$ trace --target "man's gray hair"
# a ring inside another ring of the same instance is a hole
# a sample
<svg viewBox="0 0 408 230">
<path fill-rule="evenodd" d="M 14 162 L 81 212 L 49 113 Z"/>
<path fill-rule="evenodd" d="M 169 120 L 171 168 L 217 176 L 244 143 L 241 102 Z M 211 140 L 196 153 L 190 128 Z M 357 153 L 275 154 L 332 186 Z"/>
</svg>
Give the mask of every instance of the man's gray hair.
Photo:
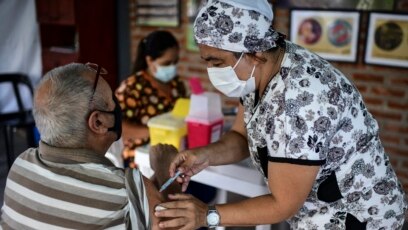
<svg viewBox="0 0 408 230">
<path fill-rule="evenodd" d="M 36 125 L 39 130 L 41 136 L 41 140 L 52 146 L 61 147 L 85 147 L 88 131 L 87 126 L 87 122 L 90 111 L 89 104 L 93 89 L 93 82 L 83 76 L 87 72 L 91 71 L 88 67 L 82 64 L 74 63 L 53 69 L 44 76 L 37 88 L 34 101 L 33 112 Z M 95 109 L 105 110 L 106 104 L 100 94 L 95 91 L 94 100 Z M 41 89 L 41 99 L 38 94 Z M 44 89 L 46 93 L 43 93 Z"/>
</svg>

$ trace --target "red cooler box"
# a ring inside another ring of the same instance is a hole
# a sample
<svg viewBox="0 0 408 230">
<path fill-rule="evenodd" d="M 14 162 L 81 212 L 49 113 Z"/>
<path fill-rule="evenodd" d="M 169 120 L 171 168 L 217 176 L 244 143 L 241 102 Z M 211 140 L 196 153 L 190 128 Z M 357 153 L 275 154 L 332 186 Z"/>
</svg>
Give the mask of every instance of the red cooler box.
<svg viewBox="0 0 408 230">
<path fill-rule="evenodd" d="M 221 106 L 221 99 L 219 94 L 212 92 L 206 92 L 198 94 L 192 94 L 191 96 L 189 112 L 188 116 L 186 117 L 187 127 L 187 132 L 188 148 L 192 148 L 197 147 L 204 146 L 216 141 L 221 137 L 223 125 L 223 116 Z"/>
<path fill-rule="evenodd" d="M 187 129 L 188 137 L 187 135 L 188 143 L 188 148 L 191 148 L 205 146 L 218 140 L 221 136 L 223 128 L 223 118 L 210 122 L 196 119 L 192 118 L 187 118 Z"/>
</svg>

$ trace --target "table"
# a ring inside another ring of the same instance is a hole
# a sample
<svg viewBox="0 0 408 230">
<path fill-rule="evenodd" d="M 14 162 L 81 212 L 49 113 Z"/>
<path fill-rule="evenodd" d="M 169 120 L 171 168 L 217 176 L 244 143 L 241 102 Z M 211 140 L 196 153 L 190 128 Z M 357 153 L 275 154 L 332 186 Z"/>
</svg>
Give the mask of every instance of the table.
<svg viewBox="0 0 408 230">
<path fill-rule="evenodd" d="M 218 203 L 226 203 L 227 199 L 227 192 L 232 192 L 248 197 L 253 197 L 263 195 L 269 193 L 268 189 L 261 174 L 255 169 L 248 166 L 247 161 L 236 164 L 219 166 L 211 166 L 191 178 L 191 180 L 218 188 L 217 196 L 215 202 Z M 149 178 L 153 175 L 154 171 L 150 167 L 150 162 L 148 152 L 148 145 L 135 149 L 136 153 L 135 162 L 137 162 L 139 168 L 143 175 Z M 270 230 L 270 225 L 260 225 L 255 228 L 258 230 Z M 221 230 L 225 228 L 217 228 Z"/>
</svg>

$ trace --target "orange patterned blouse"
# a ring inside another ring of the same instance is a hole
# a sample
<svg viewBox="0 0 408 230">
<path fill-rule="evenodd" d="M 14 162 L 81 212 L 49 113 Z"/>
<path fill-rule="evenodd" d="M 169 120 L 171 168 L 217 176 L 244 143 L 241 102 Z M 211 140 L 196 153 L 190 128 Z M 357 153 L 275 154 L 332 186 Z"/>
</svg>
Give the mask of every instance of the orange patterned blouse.
<svg viewBox="0 0 408 230">
<path fill-rule="evenodd" d="M 132 75 L 122 82 L 118 89 L 116 91 L 116 95 L 118 98 L 123 113 L 124 119 L 138 124 L 147 125 L 147 122 L 150 118 L 163 113 L 171 111 L 177 99 L 181 97 L 186 97 L 186 89 L 184 84 L 179 77 L 174 78 L 173 80 L 169 82 L 171 90 L 169 95 L 158 87 L 158 84 L 154 78 L 144 71 L 140 71 L 136 75 Z"/>
<path fill-rule="evenodd" d="M 147 123 L 150 118 L 163 113 L 171 111 L 177 99 L 181 97 L 187 97 L 187 94 L 185 86 L 182 80 L 178 76 L 168 83 L 170 86 L 170 91 L 168 92 L 161 88 L 159 83 L 149 74 L 145 71 L 141 71 L 133 75 L 132 75 L 122 82 L 116 92 L 117 97 L 121 107 L 123 115 L 123 119 L 140 125 L 147 125 Z M 133 146 L 127 146 L 132 149 L 145 143 L 149 140 L 133 140 L 134 142 Z"/>
</svg>

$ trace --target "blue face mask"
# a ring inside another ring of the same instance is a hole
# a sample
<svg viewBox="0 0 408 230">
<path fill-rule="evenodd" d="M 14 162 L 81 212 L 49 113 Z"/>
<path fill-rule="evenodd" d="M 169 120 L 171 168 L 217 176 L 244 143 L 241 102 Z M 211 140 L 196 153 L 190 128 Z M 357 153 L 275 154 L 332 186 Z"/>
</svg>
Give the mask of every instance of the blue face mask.
<svg viewBox="0 0 408 230">
<path fill-rule="evenodd" d="M 158 64 L 157 69 L 157 70 L 155 74 L 155 78 L 160 81 L 164 83 L 166 83 L 172 80 L 176 76 L 177 72 L 177 70 L 176 65 L 160 66 Z"/>
</svg>

